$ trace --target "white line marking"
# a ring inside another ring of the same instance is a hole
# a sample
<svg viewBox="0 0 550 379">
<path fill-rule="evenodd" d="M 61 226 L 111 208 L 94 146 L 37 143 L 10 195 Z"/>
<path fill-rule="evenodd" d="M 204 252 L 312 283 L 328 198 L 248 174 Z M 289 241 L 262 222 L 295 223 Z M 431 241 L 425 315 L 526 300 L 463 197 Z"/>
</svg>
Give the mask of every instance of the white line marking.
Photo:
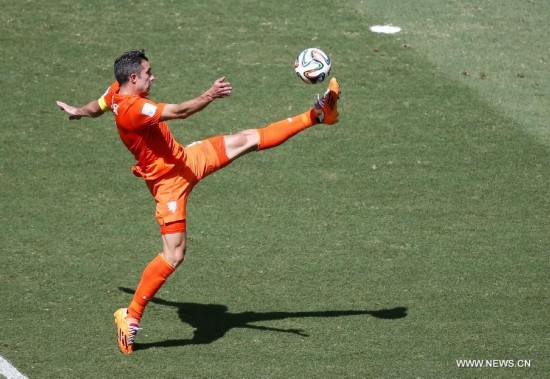
<svg viewBox="0 0 550 379">
<path fill-rule="evenodd" d="M 374 25 L 369 28 L 371 32 L 377 33 L 388 34 L 393 34 L 398 33 L 402 30 L 399 26 L 389 25 Z"/>
<path fill-rule="evenodd" d="M 27 379 L 29 378 L 22 374 L 6 360 L 0 355 L 0 375 L 4 376 L 8 379 Z"/>
</svg>

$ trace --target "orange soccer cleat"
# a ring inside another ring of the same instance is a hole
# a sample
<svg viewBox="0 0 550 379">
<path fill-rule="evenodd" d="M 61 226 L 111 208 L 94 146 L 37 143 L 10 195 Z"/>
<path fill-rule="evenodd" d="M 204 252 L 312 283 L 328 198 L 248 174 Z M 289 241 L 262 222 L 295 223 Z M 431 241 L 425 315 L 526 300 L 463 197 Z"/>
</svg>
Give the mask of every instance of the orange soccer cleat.
<svg viewBox="0 0 550 379">
<path fill-rule="evenodd" d="M 127 308 L 119 308 L 114 314 L 114 321 L 117 326 L 117 336 L 118 346 L 120 350 L 123 354 L 131 354 L 133 351 L 134 340 L 136 336 L 138 330 L 140 330 L 138 322 L 129 322 L 127 319 Z"/>
<path fill-rule="evenodd" d="M 323 97 L 318 100 L 315 105 L 316 109 L 322 110 L 323 114 L 320 118 L 320 122 L 327 124 L 334 124 L 338 122 L 339 112 L 338 114 L 337 103 L 341 92 L 339 84 L 336 78 L 332 78 L 329 83 L 329 86 Z"/>
</svg>

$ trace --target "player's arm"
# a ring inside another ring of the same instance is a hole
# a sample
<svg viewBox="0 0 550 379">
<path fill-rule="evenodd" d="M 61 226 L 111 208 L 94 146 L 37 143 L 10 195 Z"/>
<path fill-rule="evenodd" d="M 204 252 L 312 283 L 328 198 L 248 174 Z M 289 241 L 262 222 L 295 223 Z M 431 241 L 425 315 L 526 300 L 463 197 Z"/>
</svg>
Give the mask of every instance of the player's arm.
<svg viewBox="0 0 550 379">
<path fill-rule="evenodd" d="M 85 105 L 80 107 L 75 107 L 60 101 L 57 102 L 58 107 L 69 115 L 69 119 L 73 120 L 77 120 L 83 117 L 91 117 L 93 118 L 98 117 L 111 109 L 106 99 L 112 99 L 113 95 L 118 92 L 119 88 L 118 82 L 113 82 L 106 91 L 98 100 L 92 101 Z"/>
<path fill-rule="evenodd" d="M 69 115 L 69 119 L 74 120 L 78 120 L 83 117 L 89 117 L 93 118 L 101 116 L 105 111 L 100 105 L 100 101 L 95 100 L 83 106 L 79 107 L 75 107 L 65 103 L 61 101 L 56 102 L 59 108 Z"/>
<path fill-rule="evenodd" d="M 209 89 L 199 96 L 193 99 L 185 101 L 179 104 L 165 104 L 160 120 L 163 121 L 174 119 L 184 119 L 204 109 L 212 102 L 217 99 L 226 97 L 230 95 L 232 90 L 231 84 L 225 81 L 225 76 L 216 80 L 210 89 Z"/>
</svg>

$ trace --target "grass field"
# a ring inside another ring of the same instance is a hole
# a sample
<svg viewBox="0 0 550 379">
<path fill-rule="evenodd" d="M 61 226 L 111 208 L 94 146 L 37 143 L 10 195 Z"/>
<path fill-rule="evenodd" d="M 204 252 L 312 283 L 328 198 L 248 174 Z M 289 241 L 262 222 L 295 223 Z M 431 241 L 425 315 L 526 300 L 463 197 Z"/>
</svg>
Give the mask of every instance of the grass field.
<svg viewBox="0 0 550 379">
<path fill-rule="evenodd" d="M 0 355 L 29 378 L 413 378 L 546 378 L 550 372 L 549 281 L 550 147 L 549 2 L 508 0 L 387 2 L 382 0 L 305 2 L 236 0 L 142 1 L 25 0 L 17 2 L 0 1 L 0 35 L 2 79 L 0 145 L 0 250 Z M 182 143 L 265 124 L 304 111 L 326 86 L 305 86 L 293 74 L 293 60 L 301 49 L 318 45 L 331 55 L 342 90 L 339 125 L 313 127 L 277 149 L 246 156 L 198 185 L 189 205 L 187 262 L 172 276 L 147 309 L 135 354 L 128 357 L 117 352 L 112 312 L 128 303 L 144 266 L 161 247 L 152 201 L 144 184 L 131 175 L 132 157 L 120 142 L 111 115 L 95 120 L 70 121 L 54 106 L 57 99 L 81 105 L 99 96 L 113 80 L 112 63 L 122 51 L 145 47 L 157 78 L 151 99 L 173 103 L 197 96 L 222 74 L 233 83 L 234 94 L 185 121 L 171 122 L 171 128 Z M 459 359 L 529 362 L 529 368 L 457 368 Z M 401 25 L 400 35 L 378 35 L 367 30 L 371 24 Z"/>
</svg>

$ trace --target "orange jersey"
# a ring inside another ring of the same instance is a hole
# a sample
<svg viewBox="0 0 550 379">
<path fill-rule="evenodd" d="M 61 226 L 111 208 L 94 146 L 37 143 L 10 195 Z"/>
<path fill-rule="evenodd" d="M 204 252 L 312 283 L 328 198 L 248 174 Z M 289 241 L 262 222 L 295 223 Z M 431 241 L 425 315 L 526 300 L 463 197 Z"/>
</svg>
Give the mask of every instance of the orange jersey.
<svg viewBox="0 0 550 379">
<path fill-rule="evenodd" d="M 108 106 L 115 115 L 115 120 L 119 134 L 123 142 L 137 160 L 137 164 L 133 166 L 132 170 L 134 174 L 148 180 L 156 179 L 165 174 L 181 162 L 185 156 L 184 148 L 174 138 L 166 122 L 160 120 L 165 104 L 161 103 L 156 103 L 148 99 L 135 95 L 119 95 L 118 90 L 118 83 L 114 82 L 98 101 L 103 110 L 104 105 Z"/>
</svg>

